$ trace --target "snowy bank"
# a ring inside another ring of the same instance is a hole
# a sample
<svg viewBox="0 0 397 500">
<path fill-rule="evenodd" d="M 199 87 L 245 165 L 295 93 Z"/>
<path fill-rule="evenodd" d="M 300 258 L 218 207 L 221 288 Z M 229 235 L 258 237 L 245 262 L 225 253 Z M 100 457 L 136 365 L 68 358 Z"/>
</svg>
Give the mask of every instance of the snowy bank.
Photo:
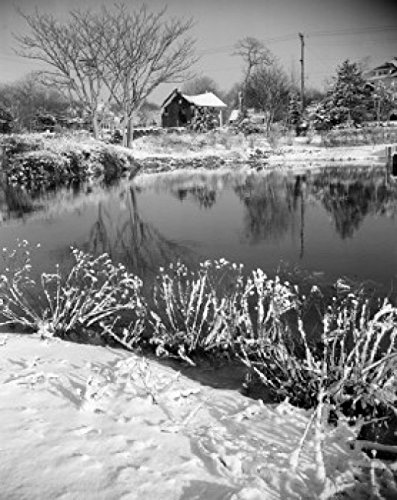
<svg viewBox="0 0 397 500">
<path fill-rule="evenodd" d="M 243 500 L 332 498 L 335 490 L 346 490 L 341 498 L 369 498 L 375 489 L 394 493 L 393 470 L 373 460 L 372 471 L 377 483 L 371 487 L 367 484 L 363 473 L 361 485 L 357 482 L 358 464 L 369 467 L 369 461 L 360 452 L 351 450 L 348 441 L 354 437 L 353 429 L 343 425 L 330 429 L 322 436 L 323 464 L 319 463 L 319 444 L 311 427 L 298 455 L 311 414 L 284 403 L 277 406 L 267 406 L 249 399 L 236 392 L 203 386 L 154 361 L 144 359 L 125 351 L 23 335 L 0 334 L 0 455 L 1 498 L 22 500 L 85 499 L 226 499 Z M 320 473 L 325 466 L 326 481 Z"/>
<path fill-rule="evenodd" d="M 268 170 L 277 169 L 298 171 L 331 166 L 377 166 L 386 164 L 385 150 L 386 144 L 376 145 L 325 147 L 320 145 L 297 141 L 292 145 L 271 146 L 265 136 L 256 134 L 248 136 L 217 132 L 217 134 L 188 134 L 176 136 L 142 137 L 135 141 L 133 145 L 133 154 L 142 172 L 149 173 L 165 172 L 186 169 L 203 169 L 207 170 L 228 169 Z"/>
</svg>

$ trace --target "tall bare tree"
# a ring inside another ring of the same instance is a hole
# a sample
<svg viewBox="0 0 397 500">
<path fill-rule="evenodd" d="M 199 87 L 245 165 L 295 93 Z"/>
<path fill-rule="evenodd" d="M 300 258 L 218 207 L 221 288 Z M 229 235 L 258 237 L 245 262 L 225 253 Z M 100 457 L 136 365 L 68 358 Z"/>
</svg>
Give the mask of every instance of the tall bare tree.
<svg viewBox="0 0 397 500">
<path fill-rule="evenodd" d="M 21 13 L 30 28 L 30 34 L 16 37 L 20 44 L 20 54 L 26 57 L 38 60 L 46 63 L 48 69 L 43 71 L 43 75 L 48 83 L 57 87 L 67 94 L 74 100 L 79 101 L 83 106 L 85 111 L 91 118 L 95 137 L 98 137 L 98 106 L 103 95 L 104 85 L 103 79 L 104 71 L 104 56 L 106 52 L 104 32 L 107 28 L 108 21 L 103 11 L 100 15 L 94 15 L 89 12 L 71 11 L 69 21 L 62 24 L 53 16 L 40 12 L 36 9 L 32 15 Z"/>
<path fill-rule="evenodd" d="M 243 93 L 245 99 L 245 92 L 246 94 L 247 85 L 253 70 L 256 68 L 265 66 L 271 64 L 273 61 L 273 57 L 271 53 L 264 43 L 256 38 L 252 37 L 245 37 L 237 42 L 234 47 L 233 55 L 236 55 L 242 57 L 244 64 L 244 70 Z"/>
<path fill-rule="evenodd" d="M 192 26 L 192 20 L 169 19 L 165 18 L 165 10 L 155 13 L 149 11 L 144 5 L 140 10 L 130 11 L 124 4 L 119 4 L 110 9 L 104 7 L 98 12 L 84 11 L 72 11 L 67 22 L 62 24 L 53 17 L 36 10 L 32 15 L 22 14 L 30 28 L 30 35 L 16 37 L 20 43 L 22 55 L 45 62 L 50 68 L 44 73 L 49 81 L 61 88 L 83 104 L 86 111 L 91 117 L 95 136 L 98 136 L 98 109 L 100 102 L 114 102 L 123 109 L 124 127 L 127 131 L 124 143 L 129 146 L 132 138 L 131 124 L 133 115 L 153 90 L 163 83 L 181 80 L 194 62 L 194 41 L 187 36 Z"/>
<path fill-rule="evenodd" d="M 268 66 L 261 66 L 254 70 L 247 83 L 246 94 L 248 105 L 265 112 L 267 129 L 269 131 L 271 124 L 276 120 L 281 120 L 287 115 L 288 109 L 290 90 L 290 85 L 288 77 L 283 70 L 276 62 Z"/>
<path fill-rule="evenodd" d="M 106 46 L 111 48 L 110 53 L 106 58 L 106 76 L 104 80 L 111 97 L 123 110 L 124 128 L 127 132 L 125 139 L 126 145 L 130 145 L 132 137 L 132 116 L 147 98 L 160 84 L 181 81 L 187 77 L 191 67 L 196 61 L 194 54 L 194 41 L 188 34 L 192 26 L 192 20 L 184 20 L 176 18 L 167 19 L 165 9 L 158 12 L 150 12 L 145 5 L 136 11 L 128 11 L 124 5 L 117 5 L 111 16 L 110 27 L 106 34 Z"/>
</svg>

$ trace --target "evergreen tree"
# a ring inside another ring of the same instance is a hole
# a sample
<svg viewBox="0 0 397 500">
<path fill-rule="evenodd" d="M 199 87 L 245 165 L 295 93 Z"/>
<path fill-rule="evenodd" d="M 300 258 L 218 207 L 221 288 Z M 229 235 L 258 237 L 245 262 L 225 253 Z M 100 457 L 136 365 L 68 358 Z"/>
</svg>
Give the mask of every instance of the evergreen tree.
<svg viewBox="0 0 397 500">
<path fill-rule="evenodd" d="M 344 123 L 359 124 L 373 115 L 373 106 L 372 89 L 367 84 L 357 64 L 346 59 L 337 70 L 337 74 L 331 88 L 324 99 L 318 107 L 317 113 L 316 128 L 330 128 Z"/>
</svg>

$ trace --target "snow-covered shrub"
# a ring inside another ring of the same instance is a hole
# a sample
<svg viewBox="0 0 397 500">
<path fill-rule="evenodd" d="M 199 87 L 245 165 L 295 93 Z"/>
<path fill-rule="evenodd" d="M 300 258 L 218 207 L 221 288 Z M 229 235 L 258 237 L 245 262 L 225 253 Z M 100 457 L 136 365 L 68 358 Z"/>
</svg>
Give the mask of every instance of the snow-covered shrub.
<svg viewBox="0 0 397 500">
<path fill-rule="evenodd" d="M 1 142 L 6 148 L 7 159 L 6 166 L 6 173 L 8 181 L 12 184 L 22 185 L 30 190 L 52 187 L 74 181 L 83 181 L 87 178 L 99 178 L 109 182 L 119 177 L 125 171 L 131 168 L 133 161 L 132 152 L 122 147 L 109 145 L 89 138 L 81 138 L 65 135 L 27 134 L 25 135 L 14 135 Z"/>
<path fill-rule="evenodd" d="M 196 132 L 207 132 L 213 130 L 219 126 L 219 118 L 217 112 L 211 112 L 202 110 L 204 111 L 198 111 L 193 117 L 189 125 L 189 129 Z"/>
<path fill-rule="evenodd" d="M 141 294 L 141 279 L 127 272 L 121 264 L 113 264 L 106 253 L 96 258 L 77 249 L 72 249 L 74 263 L 68 275 L 62 275 L 58 266 L 53 273 L 44 273 L 38 278 L 34 278 L 32 272 L 30 249 L 27 240 L 19 243 L 17 249 L 11 252 L 4 248 L 2 252 L 5 263 L 4 272 L 0 278 L 0 324 L 24 327 L 29 331 L 39 333 L 44 336 L 54 336 L 66 339 L 83 340 L 98 338 L 105 340 L 114 339 L 130 348 L 141 333 L 146 309 Z"/>
<path fill-rule="evenodd" d="M 20 326 L 30 331 L 65 339 L 115 341 L 128 348 L 153 346 L 156 354 L 176 357 L 193 364 L 201 357 L 239 359 L 248 367 L 248 380 L 263 384 L 268 394 L 276 401 L 287 399 L 294 405 L 306 408 L 327 407 L 331 419 L 337 420 L 342 413 L 352 420 L 356 418 L 388 420 L 393 417 L 397 396 L 397 308 L 388 301 L 370 302 L 361 291 L 355 291 L 345 284 L 337 283 L 337 294 L 330 299 L 325 298 L 317 286 L 305 298 L 297 287 L 276 277 L 270 279 L 260 268 L 245 276 L 241 265 L 231 264 L 224 259 L 203 262 L 196 271 L 179 262 L 160 271 L 154 290 L 154 298 L 150 310 L 141 294 L 142 282 L 119 264 L 113 264 L 106 254 L 95 258 L 79 250 L 73 249 L 73 266 L 68 274 L 63 275 L 57 267 L 53 273 L 44 273 L 37 280 L 33 277 L 28 242 L 21 242 L 13 253 L 3 249 L 4 271 L 0 278 L 0 325 Z M 317 324 L 307 320 L 309 309 L 317 311 Z"/>
<path fill-rule="evenodd" d="M 65 157 L 49 151 L 43 150 L 38 150 L 18 154 L 13 156 L 12 161 L 8 162 L 6 174 L 7 178 L 9 184 L 24 186 L 29 190 L 37 190 L 43 187 L 53 187 L 62 184 L 66 181 L 69 181 L 74 176 L 69 173 L 69 163 Z"/>
<path fill-rule="evenodd" d="M 188 356 L 206 353 L 222 356 L 226 353 L 231 352 L 234 346 L 233 340 L 227 320 L 227 312 L 230 308 L 228 303 L 235 300 L 242 283 L 241 268 L 222 259 L 218 261 L 206 261 L 202 263 L 197 271 L 192 271 L 180 262 L 170 265 L 168 270 L 161 269 L 157 281 L 154 292 L 154 306 L 151 312 L 151 323 L 153 331 L 151 341 L 155 345 L 157 354 L 177 356 L 188 361 Z"/>
<path fill-rule="evenodd" d="M 393 415 L 394 406 L 397 401 L 397 309 L 386 300 L 374 308 L 361 294 L 349 293 L 339 298 L 334 297 L 321 316 L 323 327 L 318 340 L 309 342 L 303 318 L 303 302 L 298 295 L 288 302 L 296 314 L 272 321 L 273 334 L 265 329 L 265 334 L 252 340 L 245 336 L 241 338 L 242 359 L 257 379 L 263 383 L 277 401 L 287 398 L 292 404 L 309 408 L 317 406 L 321 394 L 322 403 L 327 404 L 334 415 L 343 414 L 353 419 L 359 417 L 370 419 L 374 417 L 387 418 Z M 317 287 L 314 293 L 319 293 Z"/>
<path fill-rule="evenodd" d="M 12 134 L 1 138 L 1 144 L 5 147 L 8 154 L 10 156 L 27 152 L 35 151 L 43 148 L 44 144 L 44 135 L 35 133 L 37 134 Z"/>
</svg>

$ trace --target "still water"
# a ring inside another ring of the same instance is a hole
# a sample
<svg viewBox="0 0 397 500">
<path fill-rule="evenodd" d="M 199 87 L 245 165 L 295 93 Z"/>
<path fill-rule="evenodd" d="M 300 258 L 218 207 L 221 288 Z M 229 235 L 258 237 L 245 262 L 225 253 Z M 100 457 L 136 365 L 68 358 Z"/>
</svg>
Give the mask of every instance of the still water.
<svg viewBox="0 0 397 500">
<path fill-rule="evenodd" d="M 387 179 L 383 170 L 342 168 L 335 167 L 301 175 L 274 173 L 267 174 L 211 172 L 207 174 L 190 172 L 139 176 L 133 181 L 123 180 L 112 186 L 76 187 L 33 197 L 21 192 L 0 191 L 0 247 L 14 248 L 17 240 L 28 240 L 32 246 L 41 245 L 33 255 L 34 268 L 38 271 L 50 271 L 57 262 L 65 268 L 71 265 L 70 247 L 74 246 L 96 254 L 108 252 L 114 261 L 120 261 L 150 283 L 159 268 L 179 259 L 194 267 L 202 260 L 224 258 L 244 265 L 247 270 L 260 267 L 271 275 L 287 272 L 297 282 L 307 280 L 326 285 L 334 282 L 340 277 L 360 282 L 369 282 L 387 294 L 397 285 L 397 182 Z"/>
</svg>

